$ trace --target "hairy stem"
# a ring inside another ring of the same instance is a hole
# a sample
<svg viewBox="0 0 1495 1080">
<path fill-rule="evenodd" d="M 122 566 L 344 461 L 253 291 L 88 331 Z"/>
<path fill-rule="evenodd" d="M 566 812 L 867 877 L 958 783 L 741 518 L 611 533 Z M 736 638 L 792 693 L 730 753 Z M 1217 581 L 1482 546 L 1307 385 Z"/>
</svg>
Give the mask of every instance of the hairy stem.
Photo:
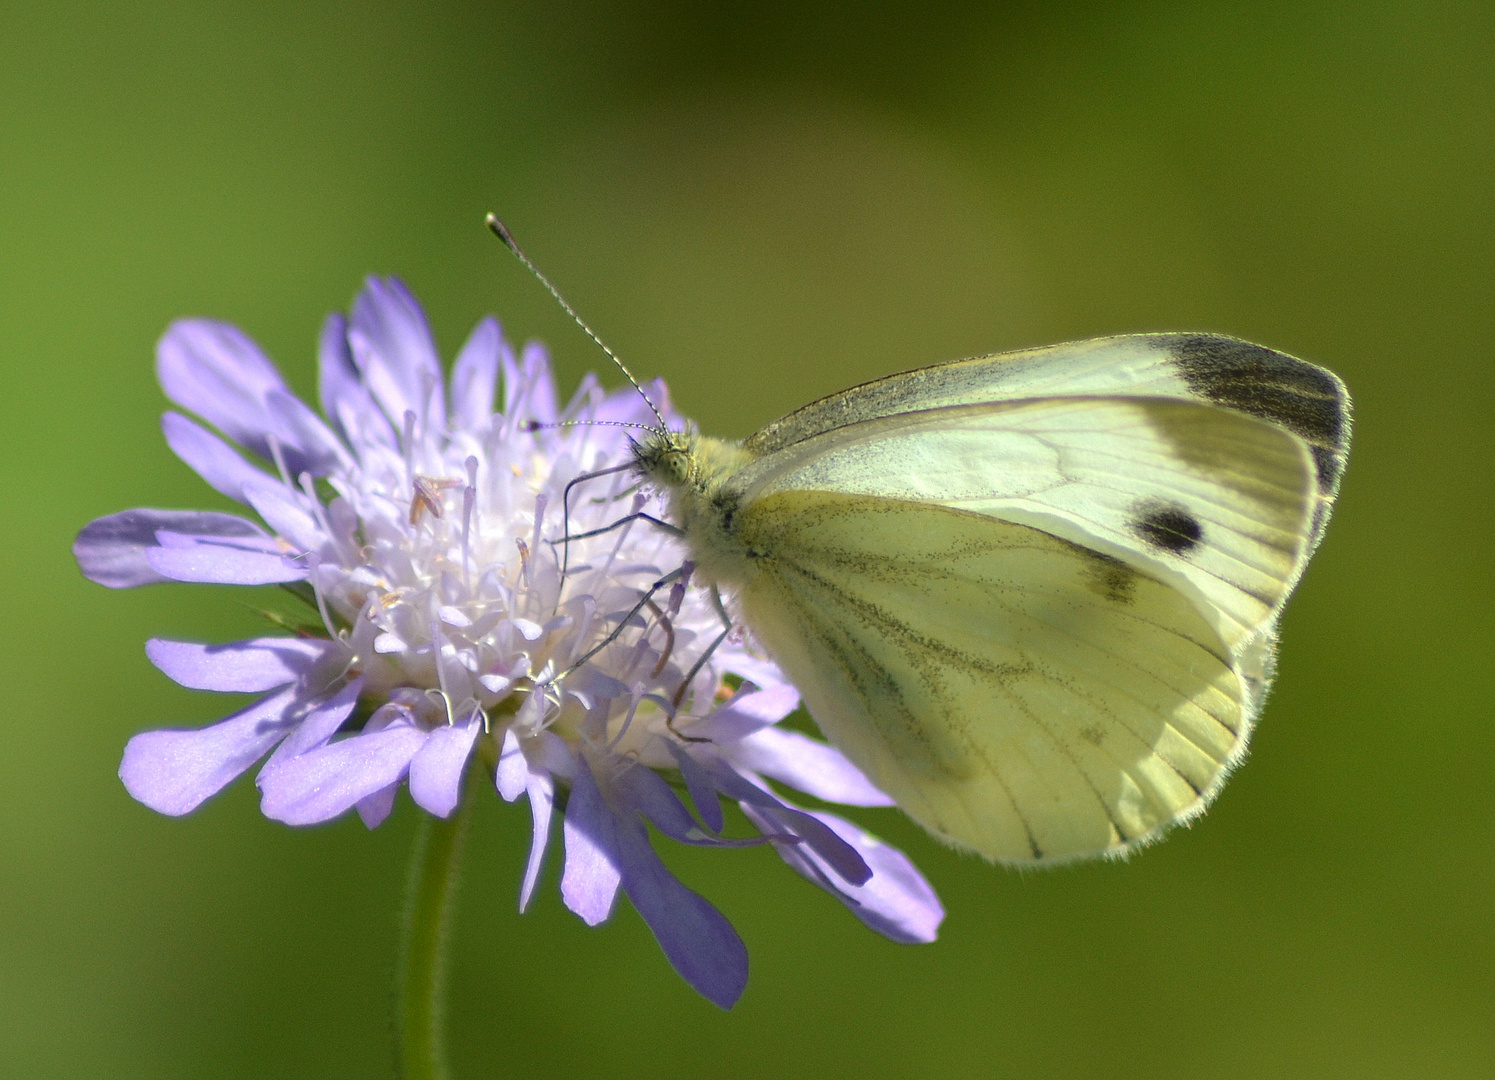
<svg viewBox="0 0 1495 1080">
<path fill-rule="evenodd" d="M 450 1077 L 444 1039 L 444 1014 L 446 979 L 446 954 L 453 912 L 461 851 L 470 819 L 472 798 L 464 796 L 450 819 L 424 815 L 411 866 L 401 960 L 398 978 L 397 1048 L 399 1076 L 404 1080 L 446 1080 Z"/>
</svg>

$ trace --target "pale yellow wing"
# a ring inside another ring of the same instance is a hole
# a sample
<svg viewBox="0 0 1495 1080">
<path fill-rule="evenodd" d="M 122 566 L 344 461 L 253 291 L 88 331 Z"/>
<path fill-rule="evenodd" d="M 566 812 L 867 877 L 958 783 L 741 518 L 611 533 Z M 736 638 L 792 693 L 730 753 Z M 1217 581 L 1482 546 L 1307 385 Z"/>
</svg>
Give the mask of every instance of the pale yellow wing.
<svg viewBox="0 0 1495 1080">
<path fill-rule="evenodd" d="M 1300 438 L 1275 424 L 1222 408 L 1169 398 L 1072 396 L 939 407 L 844 424 L 760 457 L 741 468 L 729 482 L 744 508 L 775 494 L 793 491 L 824 491 L 937 504 L 1031 526 L 1118 558 L 1189 595 L 1230 647 L 1240 648 L 1269 629 L 1311 553 L 1319 496 L 1310 449 Z"/>
<path fill-rule="evenodd" d="M 763 428 L 745 442 L 744 449 L 754 456 L 766 456 L 841 426 L 915 411 L 1025 399 L 1061 397 L 1153 397 L 1191 401 L 1256 417 L 1291 432 L 1311 448 L 1319 493 L 1332 500 L 1343 469 L 1350 437 L 1350 401 L 1344 385 L 1332 372 L 1275 350 L 1227 336 L 1195 333 L 1163 333 L 1113 336 L 949 362 L 884 377 L 822 398 Z"/>
<path fill-rule="evenodd" d="M 1229 648 L 1198 606 L 1182 593 L 1123 562 L 1030 527 L 948 507 L 877 497 L 792 489 L 765 495 L 742 509 L 734 529 L 749 551 L 753 570 L 736 595 L 746 621 L 803 693 L 812 714 L 830 739 L 925 828 L 958 845 L 1006 862 L 1049 862 L 1125 850 L 1202 809 L 1244 749 L 1253 710 Z"/>
</svg>

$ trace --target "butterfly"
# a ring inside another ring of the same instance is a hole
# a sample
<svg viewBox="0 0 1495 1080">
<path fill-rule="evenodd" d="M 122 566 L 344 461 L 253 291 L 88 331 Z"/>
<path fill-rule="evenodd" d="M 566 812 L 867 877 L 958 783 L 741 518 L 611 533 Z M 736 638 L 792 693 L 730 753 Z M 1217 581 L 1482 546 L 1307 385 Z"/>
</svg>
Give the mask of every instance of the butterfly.
<svg viewBox="0 0 1495 1080">
<path fill-rule="evenodd" d="M 789 675 L 822 733 L 900 807 L 939 839 L 1005 864 L 1047 864 L 1130 851 L 1204 811 L 1244 753 L 1274 674 L 1279 617 L 1326 527 L 1349 449 L 1350 401 L 1342 381 L 1327 370 L 1257 344 L 1209 334 L 1146 334 L 1102 338 L 921 368 L 870 382 L 813 402 L 736 443 L 657 426 L 635 441 L 633 467 L 667 497 L 669 527 L 689 549 L 697 577 L 726 595 L 728 609 Z M 488 223 L 559 300 L 559 295 L 491 216 Z"/>
<path fill-rule="evenodd" d="M 1350 405 L 1343 383 L 1330 372 L 1276 351 L 1220 335 L 1162 334 L 1114 337 L 949 363 L 894 375 L 815 401 L 737 444 L 661 428 L 636 442 L 636 468 L 662 490 L 700 576 L 726 592 L 737 615 L 796 684 L 821 731 L 911 816 L 940 839 L 1005 863 L 1051 863 L 1130 850 L 1204 810 L 1242 756 L 1273 674 L 1279 617 L 1326 526 L 1348 450 Z"/>
</svg>

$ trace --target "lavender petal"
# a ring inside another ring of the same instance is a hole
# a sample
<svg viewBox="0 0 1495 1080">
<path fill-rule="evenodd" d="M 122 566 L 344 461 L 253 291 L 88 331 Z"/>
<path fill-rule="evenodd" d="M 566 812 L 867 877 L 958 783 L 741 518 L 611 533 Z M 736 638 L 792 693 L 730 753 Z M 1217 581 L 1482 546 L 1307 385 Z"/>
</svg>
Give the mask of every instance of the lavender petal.
<svg viewBox="0 0 1495 1080">
<path fill-rule="evenodd" d="M 711 739 L 719 743 L 735 741 L 780 721 L 797 707 L 799 702 L 799 691 L 791 684 L 785 683 L 763 689 L 741 692 L 710 713 L 691 729 L 692 735 Z"/>
<path fill-rule="evenodd" d="M 610 790 L 614 793 L 618 801 L 641 813 L 665 835 L 679 842 L 697 844 L 715 839 L 705 834 L 675 793 L 657 772 L 636 763 L 628 763 L 611 782 Z"/>
<path fill-rule="evenodd" d="M 236 441 L 268 457 L 264 436 L 271 428 L 265 425 L 264 396 L 272 390 L 286 390 L 278 371 L 254 342 L 235 326 L 211 320 L 191 319 L 173 322 L 157 346 L 157 375 L 167 398 L 204 418 Z"/>
<path fill-rule="evenodd" d="M 400 785 L 399 781 L 395 781 L 376 792 L 358 801 L 355 806 L 360 817 L 367 828 L 371 830 L 377 828 L 392 812 Z"/>
<path fill-rule="evenodd" d="M 547 355 L 543 347 L 532 342 L 525 345 L 518 365 L 504 357 L 504 373 L 505 413 L 510 422 L 533 420 L 543 424 L 555 422 L 558 412 L 557 397 Z"/>
<path fill-rule="evenodd" d="M 362 734 L 333 743 L 284 762 L 276 768 L 262 773 L 258 781 L 262 791 L 261 811 L 268 817 L 293 825 L 313 825 L 337 817 L 363 799 L 404 777 L 411 760 L 427 739 L 427 732 L 402 719 L 372 734 Z"/>
<path fill-rule="evenodd" d="M 284 485 L 266 478 L 245 483 L 242 488 L 244 499 L 260 516 L 272 530 L 299 551 L 312 551 L 317 549 L 326 538 L 323 529 L 309 509 L 310 500 L 303 494 L 290 489 Z"/>
<path fill-rule="evenodd" d="M 267 637 L 218 645 L 210 645 L 153 638 L 146 643 L 146 653 L 151 662 L 176 683 L 189 688 L 225 692 L 262 692 L 288 684 L 299 678 L 335 646 L 332 641 L 283 637 Z"/>
<path fill-rule="evenodd" d="M 349 336 L 354 359 L 371 391 L 397 428 L 408 411 L 425 421 L 430 431 L 441 431 L 445 426 L 442 373 L 431 331 L 419 303 L 397 278 L 369 277 L 355 302 Z"/>
<path fill-rule="evenodd" d="M 507 802 L 512 802 L 525 791 L 529 770 L 528 763 L 511 726 L 506 728 L 495 773 L 495 785 L 502 798 Z"/>
<path fill-rule="evenodd" d="M 291 469 L 294 477 L 301 471 L 310 471 L 313 475 L 322 476 L 353 464 L 347 451 L 334 433 L 312 409 L 288 391 L 273 391 L 266 395 L 266 406 L 277 423 L 277 436 L 286 444 L 300 449 L 306 460 L 299 469 Z M 287 465 L 290 469 L 293 463 L 288 459 Z"/>
<path fill-rule="evenodd" d="M 595 419 L 609 423 L 629 423 L 650 425 L 659 423 L 640 394 L 630 387 L 623 390 L 606 395 L 596 410 Z M 642 385 L 644 393 L 669 421 L 671 411 L 667 387 L 662 379 L 657 378 Z"/>
<path fill-rule="evenodd" d="M 533 836 L 520 895 L 520 913 L 527 910 L 538 881 L 548 843 L 553 818 L 554 788 L 553 780 L 547 773 L 535 771 L 528 774 L 526 788 L 532 812 L 533 826 Z"/>
<path fill-rule="evenodd" d="M 859 887 L 843 880 L 806 845 L 774 844 L 781 857 L 796 871 L 840 899 L 857 918 L 879 934 L 901 944 L 927 943 L 935 940 L 945 910 L 932 888 L 902 852 L 836 815 L 816 811 L 810 813 L 858 850 L 872 870 L 872 877 Z"/>
<path fill-rule="evenodd" d="M 326 318 L 319 336 L 318 349 L 318 397 L 324 415 L 330 418 L 337 418 L 340 403 L 350 399 L 357 400 L 362 388 L 347 341 L 347 321 L 341 314 L 333 313 Z"/>
<path fill-rule="evenodd" d="M 744 652 L 724 649 L 718 653 L 723 669 L 750 682 L 761 689 L 790 685 L 775 663 Z"/>
<path fill-rule="evenodd" d="M 84 527 L 74 543 L 73 551 L 85 578 L 114 589 L 176 580 L 155 570 L 148 560 L 147 551 L 159 546 L 157 533 L 163 530 L 183 535 L 240 539 L 267 538 L 262 528 L 244 518 L 216 512 L 134 509 L 99 518 Z"/>
<path fill-rule="evenodd" d="M 820 855 L 843 879 L 858 885 L 866 882 L 871 875 L 871 870 L 855 849 L 821 821 L 807 813 L 789 805 L 742 776 L 723 761 L 715 760 L 704 764 L 719 790 L 738 801 L 743 808 L 753 807 L 772 824 L 771 832 L 775 834 L 789 833 L 797 836 Z"/>
<path fill-rule="evenodd" d="M 486 317 L 477 324 L 459 353 L 452 370 L 451 387 L 453 421 L 456 428 L 476 433 L 486 427 L 492 414 L 499 359 L 504 346 L 500 325 L 491 317 Z"/>
<path fill-rule="evenodd" d="M 162 429 L 168 445 L 177 456 L 213 488 L 235 501 L 244 502 L 242 487 L 245 481 L 265 480 L 267 475 L 246 461 L 228 444 L 181 414 L 167 411 L 162 418 Z"/>
<path fill-rule="evenodd" d="M 680 768 L 692 801 L 705 824 L 715 832 L 720 834 L 725 822 L 717 790 L 706 773 L 682 745 L 671 739 L 666 742 Z"/>
<path fill-rule="evenodd" d="M 348 339 L 347 321 L 340 314 L 333 314 L 325 321 L 319 340 L 319 397 L 324 413 L 353 445 L 372 443 L 393 449 L 396 444 L 394 431 L 362 382 L 354 362 Z"/>
<path fill-rule="evenodd" d="M 162 545 L 144 549 L 145 561 L 159 579 L 187 582 L 246 585 L 270 584 L 302 580 L 309 574 L 307 568 L 282 555 L 254 549 L 235 537 L 226 542 L 213 538 L 191 537 L 159 530 L 156 537 Z"/>
<path fill-rule="evenodd" d="M 438 728 L 432 731 L 424 744 L 410 762 L 409 785 L 411 796 L 418 805 L 438 817 L 446 818 L 455 810 L 460 799 L 462 780 L 467 762 L 477 737 L 482 731 L 482 714 L 475 710 L 465 722 Z"/>
<path fill-rule="evenodd" d="M 266 697 L 216 724 L 197 730 L 156 730 L 135 735 L 126 746 L 119 774 L 128 792 L 140 802 L 161 813 L 178 817 L 191 811 L 246 770 L 284 736 L 294 720 L 288 715 L 298 698 L 295 686 Z"/>
<path fill-rule="evenodd" d="M 621 877 L 613 815 L 606 806 L 585 759 L 579 756 L 563 822 L 565 857 L 561 886 L 563 902 L 589 925 L 599 925 L 610 916 Z"/>
<path fill-rule="evenodd" d="M 734 743 L 722 747 L 723 756 L 735 765 L 769 777 L 825 801 L 858 806 L 894 806 L 894 801 L 878 789 L 837 749 L 792 730 L 771 726 L 757 731 Z"/>
<path fill-rule="evenodd" d="M 615 834 L 623 869 L 623 886 L 630 900 L 647 923 L 674 969 L 698 992 L 722 1009 L 730 1009 L 742 995 L 748 976 L 748 957 L 745 945 L 728 920 L 705 899 L 679 882 L 669 871 L 651 847 L 645 827 L 637 816 L 629 815 L 617 820 Z"/>
<path fill-rule="evenodd" d="M 355 707 L 363 685 L 363 678 L 355 678 L 329 694 L 325 694 L 311 701 L 289 736 L 277 746 L 262 770 L 261 776 L 289 760 L 325 745 L 340 729 Z"/>
<path fill-rule="evenodd" d="M 290 394 L 278 372 L 253 341 L 230 324 L 198 319 L 175 322 L 157 345 L 157 373 L 164 391 L 172 401 L 208 421 L 235 441 L 267 460 L 272 460 L 271 435 L 279 444 L 281 455 L 292 475 L 308 470 L 320 475 L 331 465 L 321 447 L 304 445 L 294 428 L 284 423 L 269 401 L 274 394 Z"/>
</svg>

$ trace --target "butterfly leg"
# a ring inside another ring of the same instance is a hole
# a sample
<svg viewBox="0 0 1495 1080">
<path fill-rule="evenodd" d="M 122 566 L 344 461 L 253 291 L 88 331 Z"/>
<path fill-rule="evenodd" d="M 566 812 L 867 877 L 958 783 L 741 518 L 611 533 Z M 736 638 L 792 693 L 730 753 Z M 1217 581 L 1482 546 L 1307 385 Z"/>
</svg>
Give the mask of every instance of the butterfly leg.
<svg viewBox="0 0 1495 1080">
<path fill-rule="evenodd" d="M 675 709 L 679 708 L 684 696 L 692 682 L 733 629 L 733 623 L 723 604 L 717 587 L 713 585 L 710 591 L 713 604 L 723 624 L 723 629 L 696 661 L 684 678 L 672 699 L 672 704 Z"/>
<path fill-rule="evenodd" d="M 579 534 L 566 535 L 559 539 L 545 541 L 553 546 L 605 534 L 636 520 L 643 520 L 676 537 L 682 537 L 685 532 L 676 526 L 646 513 L 639 512 L 623 516 L 606 526 Z"/>
<path fill-rule="evenodd" d="M 569 563 L 569 544 L 571 540 L 581 538 L 571 536 L 569 532 L 569 502 L 573 488 L 584 482 L 626 471 L 634 467 L 630 464 L 624 464 L 588 473 L 581 474 L 568 482 L 563 492 L 563 538 L 559 541 L 551 541 L 553 547 L 555 543 L 563 544 L 562 570 L 561 577 L 565 580 Z M 616 527 L 631 519 L 626 517 L 620 521 L 614 523 L 607 528 Z M 621 497 L 621 493 L 610 497 L 615 499 Z M 596 535 L 595 532 L 584 535 Z"/>
<path fill-rule="evenodd" d="M 683 575 L 684 567 L 674 570 L 655 581 L 638 602 L 619 623 L 617 627 L 594 647 L 570 665 L 556 678 L 560 678 L 576 670 L 618 638 L 634 617 L 650 604 L 654 595 L 662 588 L 673 583 Z"/>
</svg>

